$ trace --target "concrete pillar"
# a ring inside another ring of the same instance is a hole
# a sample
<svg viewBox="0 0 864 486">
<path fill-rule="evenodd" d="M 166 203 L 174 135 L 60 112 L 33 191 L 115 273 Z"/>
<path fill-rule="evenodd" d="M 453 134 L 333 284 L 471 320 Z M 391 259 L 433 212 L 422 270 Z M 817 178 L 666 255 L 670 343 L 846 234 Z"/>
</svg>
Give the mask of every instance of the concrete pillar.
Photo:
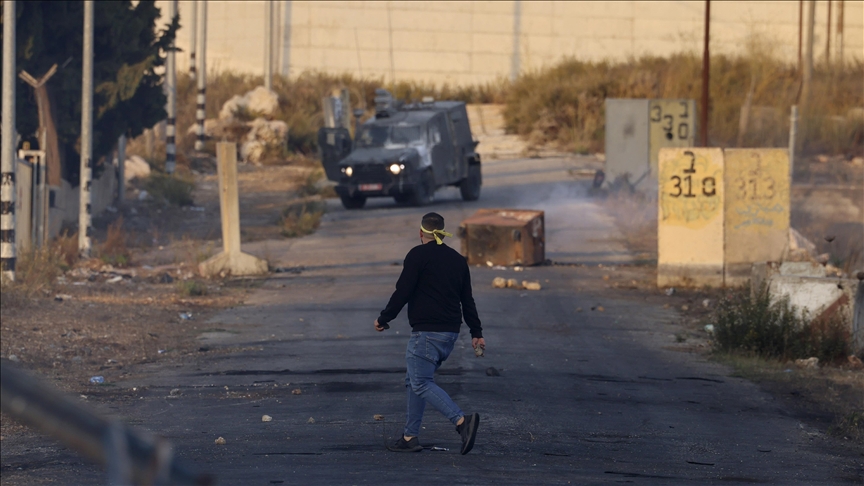
<svg viewBox="0 0 864 486">
<path fill-rule="evenodd" d="M 91 211 L 92 147 L 93 89 L 93 51 L 94 13 L 94 0 L 84 0 L 84 30 L 82 80 L 81 125 L 80 176 L 79 230 L 78 232 L 79 252 L 85 258 L 90 257 L 91 245 L 92 222 Z"/>
<path fill-rule="evenodd" d="M 198 20 L 198 52 L 197 93 L 196 118 L 197 126 L 197 137 L 194 146 L 195 151 L 203 151 L 205 144 L 206 93 L 206 44 L 207 12 L 207 3 L 203 1 L 195 3 L 200 10 L 200 17 Z"/>
<path fill-rule="evenodd" d="M 199 272 L 205 276 L 211 276 L 223 274 L 238 275 L 251 275 L 267 273 L 268 265 L 266 261 L 245 253 L 241 252 L 239 201 L 237 181 L 237 149 L 235 143 L 219 142 L 217 146 L 217 158 L 222 232 L 223 238 L 223 252 L 212 257 L 199 265 Z"/>
<path fill-rule="evenodd" d="M 744 285 L 750 278 L 752 265 L 757 262 L 780 261 L 788 243 L 790 212 L 790 185 L 788 152 L 784 149 L 725 149 L 724 154 L 725 183 L 724 216 L 725 261 L 724 286 Z"/>
<path fill-rule="evenodd" d="M 717 148 L 663 148 L 659 152 L 658 217 L 658 287 L 674 286 L 690 287 L 699 286 L 721 287 L 724 281 L 724 161 L 722 149 Z"/>
<path fill-rule="evenodd" d="M 16 22 L 3 21 L 2 105 L 2 134 L 0 134 L 0 177 L 0 273 L 4 279 L 15 281 L 16 250 L 15 245 L 15 168 L 16 161 L 15 154 L 16 133 L 15 126 L 15 82 Z M 3 19 L 15 18 L 16 2 L 9 0 L 4 0 L 3 5 Z"/>
<path fill-rule="evenodd" d="M 694 146 L 696 128 L 696 106 L 694 100 L 682 99 L 654 99 L 649 101 L 649 145 L 648 150 L 650 171 L 649 188 L 657 188 L 657 176 L 659 169 L 659 151 L 665 147 L 690 147 Z M 653 190 L 649 194 L 653 196 Z"/>
<path fill-rule="evenodd" d="M 176 54 L 174 48 L 177 42 L 173 42 L 167 54 L 166 67 L 166 83 L 167 99 L 166 108 L 167 116 L 165 130 L 166 153 L 165 172 L 171 175 L 174 171 L 176 166 Z M 172 22 L 177 13 L 177 0 L 169 0 L 169 18 Z"/>
</svg>

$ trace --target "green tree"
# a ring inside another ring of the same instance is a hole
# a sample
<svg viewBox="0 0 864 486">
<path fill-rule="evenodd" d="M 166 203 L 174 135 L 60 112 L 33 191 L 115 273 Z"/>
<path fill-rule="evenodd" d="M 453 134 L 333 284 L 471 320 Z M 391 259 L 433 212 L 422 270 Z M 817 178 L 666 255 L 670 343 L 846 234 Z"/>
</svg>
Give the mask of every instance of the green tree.
<svg viewBox="0 0 864 486">
<path fill-rule="evenodd" d="M 156 22 L 162 15 L 153 0 L 143 0 L 134 5 L 129 1 L 95 1 L 94 44 L 94 87 L 93 159 L 97 164 L 109 155 L 121 133 L 133 138 L 166 117 L 162 74 L 158 74 L 179 27 L 179 14 L 164 30 L 156 31 Z M 25 70 L 38 79 L 55 63 L 59 71 L 47 82 L 61 149 L 65 156 L 63 177 L 76 184 L 79 177 L 83 30 L 83 1 L 28 1 L 16 3 L 17 71 Z M 20 79 L 17 86 L 16 125 L 23 137 L 35 133 L 38 126 L 38 112 L 32 88 Z"/>
</svg>

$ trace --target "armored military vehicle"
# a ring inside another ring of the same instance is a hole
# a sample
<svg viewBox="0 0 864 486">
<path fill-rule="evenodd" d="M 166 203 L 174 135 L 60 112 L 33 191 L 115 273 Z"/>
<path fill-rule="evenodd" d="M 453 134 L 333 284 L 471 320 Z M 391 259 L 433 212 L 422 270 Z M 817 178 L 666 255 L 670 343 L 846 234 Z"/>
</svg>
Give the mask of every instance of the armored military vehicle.
<svg viewBox="0 0 864 486">
<path fill-rule="evenodd" d="M 398 202 L 421 206 L 430 203 L 436 190 L 445 186 L 458 186 L 463 200 L 472 201 L 479 198 L 482 181 L 480 155 L 475 151 L 478 144 L 472 137 L 465 103 L 456 101 L 437 101 L 427 98 L 418 103 L 407 104 L 397 101 L 386 90 L 380 89 L 376 91 L 376 115 L 358 127 L 353 141 L 346 128 L 322 128 L 317 136 L 327 178 L 337 183 L 335 189 L 346 209 L 361 209 L 369 197 L 392 197 Z"/>
</svg>

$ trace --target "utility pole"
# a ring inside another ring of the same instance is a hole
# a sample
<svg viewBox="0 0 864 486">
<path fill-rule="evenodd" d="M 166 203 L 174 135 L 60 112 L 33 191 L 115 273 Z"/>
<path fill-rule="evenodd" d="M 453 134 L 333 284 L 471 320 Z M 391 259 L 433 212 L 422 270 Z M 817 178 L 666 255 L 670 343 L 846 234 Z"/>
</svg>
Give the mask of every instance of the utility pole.
<svg viewBox="0 0 864 486">
<path fill-rule="evenodd" d="M 700 145 L 704 147 L 708 147 L 708 127 L 710 68 L 710 52 L 709 48 L 710 30 L 710 0 L 706 0 L 705 5 L 704 36 L 703 64 L 702 75 L 702 84 L 700 122 Z"/>
<path fill-rule="evenodd" d="M 16 31 L 16 5 L 14 0 L 3 0 L 3 33 L 2 100 L 2 133 L 0 139 L 2 166 L 0 170 L 0 271 L 4 280 L 15 281 L 16 250 L 15 245 L 15 196 L 16 192 L 15 181 L 16 148 L 15 111 Z"/>
<path fill-rule="evenodd" d="M 827 3 L 828 7 L 827 8 L 826 31 L 826 36 L 825 59 L 827 65 L 831 63 L 830 51 L 831 39 L 831 26 L 832 0 L 828 0 Z"/>
<path fill-rule="evenodd" d="M 843 54 L 844 16 L 844 0 L 839 0 L 837 26 L 836 30 L 837 42 L 836 54 L 838 66 L 842 69 L 844 62 Z"/>
<path fill-rule="evenodd" d="M 264 75 L 264 85 L 267 90 L 272 90 L 273 62 L 272 63 L 273 26 L 273 21 L 274 5 L 272 0 L 267 0 L 265 4 L 265 19 L 264 60 L 265 64 Z"/>
<path fill-rule="evenodd" d="M 810 91 L 810 85 L 812 77 L 813 63 L 814 32 L 815 20 L 815 0 L 808 0 L 808 14 L 805 47 L 806 48 L 802 75 L 802 88 L 800 104 L 802 118 L 806 117 Z"/>
<path fill-rule="evenodd" d="M 511 59 L 511 67 L 510 80 L 515 81 L 518 77 L 521 69 L 520 62 L 520 49 L 521 27 L 521 0 L 514 0 L 514 14 L 513 37 L 513 43 Z"/>
<path fill-rule="evenodd" d="M 196 151 L 203 151 L 205 143 L 206 94 L 206 38 L 207 16 L 207 1 L 195 2 L 200 8 L 200 16 L 197 35 L 198 35 L 198 43 L 200 50 L 198 61 L 197 86 L 198 89 L 197 96 L 196 119 L 197 123 L 197 137 L 194 147 Z"/>
<path fill-rule="evenodd" d="M 197 23 L 197 10 L 198 8 L 196 0 L 192 0 L 191 2 L 190 37 L 190 65 L 189 70 L 191 79 L 196 79 L 196 71 L 197 67 L 196 56 Z"/>
<path fill-rule="evenodd" d="M 176 147 L 175 143 L 176 137 L 176 68 L 175 41 L 171 45 L 167 53 L 166 72 L 167 104 L 166 109 L 167 115 L 165 136 L 166 134 L 166 158 L 165 169 L 166 173 L 171 174 L 174 172 L 176 164 Z M 178 4 L 177 0 L 169 0 L 168 5 L 169 18 L 172 23 L 177 15 L 177 8 Z"/>
<path fill-rule="evenodd" d="M 799 11 L 798 34 L 798 46 L 797 57 L 798 61 L 797 65 L 799 76 L 802 71 L 802 54 L 803 20 L 803 8 L 804 0 L 799 0 Z"/>
<path fill-rule="evenodd" d="M 92 134 L 93 96 L 93 64 L 94 50 L 93 46 L 94 24 L 94 0 L 84 0 L 84 7 L 82 86 L 81 113 L 80 176 L 79 229 L 78 233 L 79 251 L 80 255 L 86 258 L 90 256 L 91 248 L 91 222 Z"/>
</svg>

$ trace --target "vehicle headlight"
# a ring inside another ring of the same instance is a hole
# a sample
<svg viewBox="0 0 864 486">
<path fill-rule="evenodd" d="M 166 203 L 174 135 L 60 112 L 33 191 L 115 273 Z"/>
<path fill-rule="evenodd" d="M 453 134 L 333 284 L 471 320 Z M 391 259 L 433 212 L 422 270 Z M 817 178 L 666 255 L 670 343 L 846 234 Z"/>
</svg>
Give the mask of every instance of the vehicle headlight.
<svg viewBox="0 0 864 486">
<path fill-rule="evenodd" d="M 394 175 L 398 175 L 399 174 L 405 169 L 405 165 L 403 164 L 393 163 L 389 168 L 390 172 Z"/>
<path fill-rule="evenodd" d="M 349 166 L 348 167 L 344 167 L 341 169 L 342 173 L 346 175 L 347 177 L 351 177 L 353 174 L 353 168 Z"/>
</svg>

